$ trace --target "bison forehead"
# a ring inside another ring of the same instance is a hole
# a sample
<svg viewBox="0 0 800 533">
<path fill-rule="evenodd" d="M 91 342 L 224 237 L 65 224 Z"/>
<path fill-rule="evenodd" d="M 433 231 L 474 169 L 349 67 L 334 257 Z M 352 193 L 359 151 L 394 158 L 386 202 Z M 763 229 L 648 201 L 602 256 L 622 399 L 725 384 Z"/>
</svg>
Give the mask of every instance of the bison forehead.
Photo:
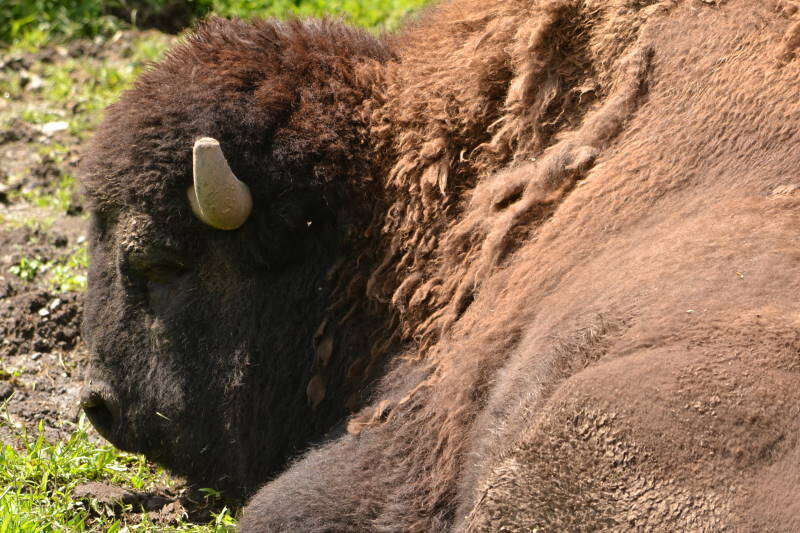
<svg viewBox="0 0 800 533">
<path fill-rule="evenodd" d="M 112 105 L 93 140 L 85 164 L 85 190 L 95 209 L 136 205 L 149 212 L 179 201 L 181 190 L 191 184 L 191 151 L 194 140 L 208 136 L 219 140 L 233 172 L 251 187 L 300 179 L 329 179 L 343 162 L 353 158 L 343 136 L 352 134 L 353 108 L 367 97 L 354 84 L 361 63 L 386 61 L 391 57 L 385 44 L 363 32 L 332 22 L 289 22 L 261 21 L 249 24 L 212 18 L 168 54 L 165 60 L 143 74 L 118 103 Z M 325 103 L 332 101 L 340 103 L 335 109 Z"/>
<path fill-rule="evenodd" d="M 117 223 L 113 238 L 118 242 L 118 246 L 122 252 L 131 252 L 141 247 L 143 243 L 154 242 L 162 238 L 164 233 L 163 229 L 159 229 L 152 217 L 144 214 L 134 212 L 125 214 L 121 220 Z"/>
</svg>

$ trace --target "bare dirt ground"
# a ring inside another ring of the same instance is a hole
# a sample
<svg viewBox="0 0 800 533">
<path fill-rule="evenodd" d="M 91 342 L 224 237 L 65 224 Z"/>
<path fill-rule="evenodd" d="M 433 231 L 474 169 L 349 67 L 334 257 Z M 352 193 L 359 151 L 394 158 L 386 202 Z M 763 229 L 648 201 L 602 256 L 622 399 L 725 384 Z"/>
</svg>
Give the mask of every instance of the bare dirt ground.
<svg viewBox="0 0 800 533">
<path fill-rule="evenodd" d="M 58 440 L 73 429 L 78 412 L 78 396 L 81 384 L 83 362 L 86 356 L 80 337 L 81 305 L 82 293 L 77 291 L 62 292 L 36 274 L 31 281 L 11 273 L 24 260 L 34 260 L 42 263 L 65 262 L 86 240 L 82 205 L 76 194 L 64 212 L 32 204 L 30 194 L 51 195 L 65 171 L 74 171 L 79 159 L 78 142 L 67 133 L 48 135 L 21 120 L 12 120 L 0 133 L 0 213 L 4 217 L 0 229 L 0 389 L 0 399 L 7 401 L 7 410 L 13 420 L 32 430 L 42 421 L 48 438 Z M 57 142 L 71 147 L 61 163 L 41 153 L 39 146 Z M 0 438 L 7 436 L 9 428 L 0 427 Z M 83 276 L 86 272 L 76 271 L 74 276 Z"/>
</svg>

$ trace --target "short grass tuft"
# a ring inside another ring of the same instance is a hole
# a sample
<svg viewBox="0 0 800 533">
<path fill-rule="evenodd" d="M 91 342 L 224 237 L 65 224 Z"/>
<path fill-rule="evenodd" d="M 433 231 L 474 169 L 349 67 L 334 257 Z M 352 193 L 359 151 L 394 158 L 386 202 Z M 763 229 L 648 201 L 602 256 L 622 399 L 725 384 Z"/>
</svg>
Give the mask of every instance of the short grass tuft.
<svg viewBox="0 0 800 533">
<path fill-rule="evenodd" d="M 101 482 L 145 491 L 170 483 L 170 478 L 163 470 L 150 464 L 141 456 L 121 452 L 108 445 L 97 445 L 89 438 L 89 425 L 84 416 L 80 417 L 70 438 L 54 444 L 47 440 L 41 423 L 35 435 L 30 435 L 3 410 L 0 424 L 12 430 L 17 442 L 13 445 L 7 442 L 0 445 L 0 533 L 10 532 L 21 533 L 69 531 L 73 532 L 98 531 L 222 533 L 233 531 L 236 522 L 227 507 L 213 515 L 213 521 L 207 525 L 187 524 L 174 527 L 167 527 L 154 523 L 146 513 L 131 515 L 131 505 L 114 507 L 94 500 L 75 499 L 72 492 L 78 485 L 89 482 Z"/>
<path fill-rule="evenodd" d="M 46 261 L 39 257 L 22 257 L 17 264 L 12 265 L 9 269 L 10 273 L 27 282 L 31 283 L 44 279 L 44 285 L 58 293 L 79 292 L 86 289 L 87 281 L 86 272 L 89 263 L 88 248 L 84 245 L 78 248 L 65 259 Z"/>
</svg>

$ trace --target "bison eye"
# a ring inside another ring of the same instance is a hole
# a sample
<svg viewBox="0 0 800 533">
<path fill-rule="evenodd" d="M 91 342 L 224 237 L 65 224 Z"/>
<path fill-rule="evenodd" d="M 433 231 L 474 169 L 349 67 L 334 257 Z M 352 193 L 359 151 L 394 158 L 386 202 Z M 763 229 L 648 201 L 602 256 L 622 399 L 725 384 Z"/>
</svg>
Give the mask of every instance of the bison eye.
<svg viewBox="0 0 800 533">
<path fill-rule="evenodd" d="M 141 271 L 141 275 L 149 281 L 160 283 L 165 283 L 170 281 L 181 274 L 186 270 L 183 265 L 171 264 L 152 264 Z"/>
<path fill-rule="evenodd" d="M 187 268 L 185 263 L 179 255 L 173 252 L 164 250 L 149 250 L 142 253 L 132 253 L 128 259 L 128 264 L 132 275 L 144 280 L 157 283 L 166 283 L 186 272 Z"/>
</svg>

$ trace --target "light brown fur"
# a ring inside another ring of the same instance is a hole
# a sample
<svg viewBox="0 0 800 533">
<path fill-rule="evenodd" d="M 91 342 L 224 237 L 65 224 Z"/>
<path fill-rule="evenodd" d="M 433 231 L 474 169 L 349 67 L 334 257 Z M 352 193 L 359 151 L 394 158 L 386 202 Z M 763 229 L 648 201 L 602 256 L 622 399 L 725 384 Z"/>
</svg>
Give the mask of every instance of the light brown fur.
<svg viewBox="0 0 800 533">
<path fill-rule="evenodd" d="M 800 529 L 797 489 L 799 379 L 800 197 L 796 192 L 800 155 L 800 65 L 795 59 L 797 24 L 789 7 L 750 1 L 576 1 L 456 2 L 440 7 L 402 39 L 398 60 L 381 73 L 386 89 L 365 107 L 380 148 L 394 163 L 384 185 L 396 200 L 383 226 L 390 252 L 367 286 L 372 297 L 391 301 L 399 314 L 401 337 L 416 342 L 384 381 L 382 401 L 353 419 L 353 435 L 314 451 L 255 497 L 244 525 L 282 527 L 340 524 L 341 529 L 431 531 L 450 526 L 463 531 L 693 530 L 794 531 Z M 268 518 L 274 497 L 288 489 L 299 509 Z"/>
</svg>

